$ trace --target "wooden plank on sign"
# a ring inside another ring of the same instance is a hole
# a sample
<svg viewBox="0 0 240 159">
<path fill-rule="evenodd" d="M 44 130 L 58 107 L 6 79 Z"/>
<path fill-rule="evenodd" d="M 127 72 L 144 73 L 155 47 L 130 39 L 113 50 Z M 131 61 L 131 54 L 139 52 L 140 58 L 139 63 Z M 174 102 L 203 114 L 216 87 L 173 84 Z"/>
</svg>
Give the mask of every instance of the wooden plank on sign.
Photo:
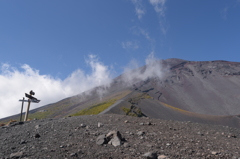
<svg viewBox="0 0 240 159">
<path fill-rule="evenodd" d="M 41 100 L 34 101 L 36 100 L 30 100 L 32 103 L 39 103 L 40 101 Z M 19 100 L 19 101 L 24 102 L 29 102 L 29 100 Z"/>
</svg>

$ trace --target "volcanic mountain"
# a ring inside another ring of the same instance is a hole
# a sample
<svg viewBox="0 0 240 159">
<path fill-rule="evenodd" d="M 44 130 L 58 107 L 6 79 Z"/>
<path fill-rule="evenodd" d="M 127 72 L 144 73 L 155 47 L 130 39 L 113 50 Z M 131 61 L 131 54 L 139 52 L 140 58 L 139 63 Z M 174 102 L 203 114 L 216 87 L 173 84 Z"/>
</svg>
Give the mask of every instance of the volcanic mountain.
<svg viewBox="0 0 240 159">
<path fill-rule="evenodd" d="M 178 59 L 166 59 L 168 60 L 151 61 L 144 66 L 133 70 L 130 70 L 117 77 L 107 86 L 100 86 L 72 97 L 67 98 L 55 103 L 44 106 L 30 111 L 29 119 L 38 118 L 60 118 L 68 116 L 72 116 L 96 114 L 118 114 L 142 117 L 143 116 L 153 118 L 172 120 L 197 122 L 211 124 L 217 124 L 235 127 L 240 127 L 239 117 L 240 117 L 240 62 L 218 61 L 189 61 Z M 4 122 L 13 119 L 19 119 L 19 114 L 0 120 Z"/>
</svg>

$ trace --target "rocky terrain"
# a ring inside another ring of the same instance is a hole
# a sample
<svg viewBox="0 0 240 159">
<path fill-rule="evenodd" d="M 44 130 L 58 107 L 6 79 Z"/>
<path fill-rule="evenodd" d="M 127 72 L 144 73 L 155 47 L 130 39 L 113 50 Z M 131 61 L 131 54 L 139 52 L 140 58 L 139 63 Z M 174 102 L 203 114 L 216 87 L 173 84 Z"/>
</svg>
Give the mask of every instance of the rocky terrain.
<svg viewBox="0 0 240 159">
<path fill-rule="evenodd" d="M 13 158 L 23 158 L 27 159 L 40 158 L 55 158 L 57 159 L 62 158 L 111 159 L 136 159 L 134 158 L 146 159 L 189 158 L 189 159 L 196 158 L 225 158 L 235 159 L 240 158 L 240 130 L 232 127 L 211 125 L 194 123 L 187 121 L 182 122 L 178 121 L 165 120 L 148 118 L 144 117 L 140 118 L 123 115 L 110 114 L 94 115 L 51 119 L 33 120 L 22 123 L 14 122 L 8 125 L 0 127 L 0 159 Z"/>
<path fill-rule="evenodd" d="M 240 63 L 236 62 L 220 61 L 189 61 L 178 59 L 166 59 L 168 60 L 155 61 L 150 64 L 128 72 L 116 78 L 107 86 L 100 86 L 88 91 L 30 111 L 29 117 L 30 121 L 23 122 L 19 122 L 19 115 L 8 117 L 0 120 L 0 159 L 13 158 L 23 158 L 27 159 L 38 158 L 64 158 L 117 159 L 121 158 L 126 159 L 143 158 L 141 159 L 194 158 L 226 158 L 235 159 L 240 158 L 240 144 L 239 140 L 240 136 Z M 6 124 L 11 118 L 17 121 Z"/>
</svg>

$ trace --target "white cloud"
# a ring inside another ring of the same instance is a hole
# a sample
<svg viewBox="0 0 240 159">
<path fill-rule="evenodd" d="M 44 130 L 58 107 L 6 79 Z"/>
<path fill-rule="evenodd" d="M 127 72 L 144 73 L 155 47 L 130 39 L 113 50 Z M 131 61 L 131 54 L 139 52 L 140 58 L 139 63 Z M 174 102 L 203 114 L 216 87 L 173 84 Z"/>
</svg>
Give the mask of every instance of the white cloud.
<svg viewBox="0 0 240 159">
<path fill-rule="evenodd" d="M 142 18 L 142 17 L 145 13 L 146 12 L 142 4 L 142 0 L 131 0 L 135 7 L 135 10 L 139 20 L 140 19 Z"/>
<path fill-rule="evenodd" d="M 163 69 L 161 64 L 159 60 L 154 57 L 154 52 L 151 52 L 148 56 L 146 60 L 145 59 L 146 68 L 144 69 L 139 68 L 137 61 L 133 60 L 130 63 L 124 70 L 123 79 L 126 84 L 131 85 L 132 85 L 138 82 L 144 80 L 148 80 L 146 79 L 154 77 L 161 78 L 162 78 L 163 74 Z"/>
<path fill-rule="evenodd" d="M 123 48 L 128 50 L 129 49 L 133 49 L 134 50 L 139 48 L 139 45 L 137 41 L 125 41 L 127 42 L 122 42 L 122 46 Z"/>
<path fill-rule="evenodd" d="M 165 15 L 166 8 L 165 5 L 167 0 L 149 0 L 150 4 L 152 4 L 157 14 L 158 14 L 160 27 L 161 30 L 164 35 L 167 33 L 167 28 L 165 22 L 166 24 Z"/>
<path fill-rule="evenodd" d="M 153 40 L 149 35 L 149 33 L 145 30 L 141 28 L 139 28 L 140 33 L 148 40 L 150 41 L 154 41 Z"/>
<path fill-rule="evenodd" d="M 155 44 L 155 40 L 154 39 L 150 37 L 149 33 L 145 30 L 141 28 L 138 28 L 141 35 L 143 35 L 149 42 L 151 46 L 152 52 L 154 51 Z"/>
<path fill-rule="evenodd" d="M 154 7 L 155 11 L 159 14 L 160 14 L 160 16 L 164 17 L 165 15 L 165 8 L 166 10 L 165 6 L 166 0 L 149 0 L 150 2 Z"/>
<path fill-rule="evenodd" d="M 148 31 L 140 27 L 136 26 L 132 27 L 131 30 L 132 34 L 140 36 L 142 36 L 149 42 L 151 49 L 152 53 L 154 51 L 155 45 L 155 39 L 151 37 Z M 122 46 L 123 48 L 127 46 L 127 45 L 124 44 L 126 43 L 122 43 Z M 140 45 L 138 41 L 137 44 L 138 47 Z"/>
<path fill-rule="evenodd" d="M 141 35 L 145 37 L 149 42 L 153 42 L 154 40 L 154 39 L 150 37 L 149 32 L 142 28 L 137 26 L 135 26 L 131 28 L 131 32 L 136 35 Z"/>
<path fill-rule="evenodd" d="M 0 105 L 1 109 L 0 114 L 0 118 L 1 118 L 15 114 L 20 113 L 21 108 L 21 104 L 18 100 L 24 96 L 24 93 L 28 93 L 31 89 L 36 93 L 35 96 L 42 101 L 37 104 L 32 104 L 30 108 L 35 108 L 44 105 L 60 100 L 67 97 L 75 95 L 100 85 L 106 85 L 110 83 L 112 78 L 110 69 L 98 60 L 96 56 L 90 55 L 88 60 L 86 61 L 92 69 L 92 72 L 89 74 L 84 73 L 81 69 L 76 70 L 69 76 L 66 79 L 62 80 L 58 78 L 55 78 L 49 75 L 41 75 L 38 70 L 31 68 L 29 65 L 25 64 L 21 66 L 21 69 L 14 68 L 7 64 L 2 64 L 0 72 Z"/>
</svg>

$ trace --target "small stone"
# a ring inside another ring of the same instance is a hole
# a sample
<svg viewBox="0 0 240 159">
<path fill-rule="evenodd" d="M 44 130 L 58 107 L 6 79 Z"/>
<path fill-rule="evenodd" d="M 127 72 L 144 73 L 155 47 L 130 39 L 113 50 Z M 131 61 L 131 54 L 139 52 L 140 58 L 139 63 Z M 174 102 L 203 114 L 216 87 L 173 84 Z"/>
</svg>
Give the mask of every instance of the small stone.
<svg viewBox="0 0 240 159">
<path fill-rule="evenodd" d="M 23 156 L 23 152 L 22 151 L 20 152 L 12 153 L 10 154 L 10 158 L 19 158 Z"/>
<path fill-rule="evenodd" d="M 151 122 L 146 122 L 146 125 L 152 125 Z"/>
<path fill-rule="evenodd" d="M 138 134 L 136 135 L 141 136 L 145 134 L 145 132 L 141 131 L 140 131 L 136 133 Z"/>
<path fill-rule="evenodd" d="M 144 125 L 144 123 L 139 123 L 140 126 Z"/>
<path fill-rule="evenodd" d="M 160 155 L 159 154 L 158 159 L 166 159 L 168 157 L 164 155 Z"/>
<path fill-rule="evenodd" d="M 37 132 L 37 134 L 35 134 L 35 138 L 40 138 L 40 136 Z"/>
<path fill-rule="evenodd" d="M 200 132 L 199 132 L 196 134 L 203 136 L 204 136 L 204 134 Z"/>
<path fill-rule="evenodd" d="M 154 152 L 148 152 L 143 155 L 143 156 L 147 158 L 148 159 L 157 159 L 157 154 Z"/>
<path fill-rule="evenodd" d="M 111 141 L 111 143 L 114 147 L 119 146 L 121 145 L 121 141 L 116 135 Z"/>
<path fill-rule="evenodd" d="M 96 143 L 98 145 L 102 145 L 107 143 L 106 138 L 106 136 L 105 135 L 101 135 L 99 136 L 98 137 Z"/>
<path fill-rule="evenodd" d="M 70 156 L 73 157 L 77 157 L 78 156 L 77 153 L 71 153 Z"/>
<path fill-rule="evenodd" d="M 35 129 L 39 129 L 40 125 L 36 125 L 35 128 Z"/>
<path fill-rule="evenodd" d="M 219 153 L 215 151 L 212 151 L 211 154 L 214 155 L 218 155 Z"/>
<path fill-rule="evenodd" d="M 232 138 L 237 138 L 237 136 L 235 135 L 231 135 Z"/>
<path fill-rule="evenodd" d="M 125 120 L 125 123 L 129 123 L 129 121 L 127 120 Z"/>
<path fill-rule="evenodd" d="M 102 123 L 98 122 L 98 128 L 102 127 L 104 125 Z"/>
<path fill-rule="evenodd" d="M 121 141 L 122 139 L 122 137 L 119 131 L 111 131 L 105 136 L 109 139 L 114 138 L 116 135 Z"/>
<path fill-rule="evenodd" d="M 21 140 L 20 143 L 21 144 L 25 144 L 27 142 L 25 140 Z"/>
<path fill-rule="evenodd" d="M 20 125 L 24 124 L 24 122 L 19 122 L 19 126 Z"/>
<path fill-rule="evenodd" d="M 84 124 L 80 124 L 80 127 L 85 128 L 87 126 Z"/>
<path fill-rule="evenodd" d="M 120 146 L 121 144 L 122 137 L 119 131 L 110 131 L 106 136 L 108 142 L 109 140 L 108 144 L 111 144 L 116 147 L 116 146 Z"/>
</svg>

